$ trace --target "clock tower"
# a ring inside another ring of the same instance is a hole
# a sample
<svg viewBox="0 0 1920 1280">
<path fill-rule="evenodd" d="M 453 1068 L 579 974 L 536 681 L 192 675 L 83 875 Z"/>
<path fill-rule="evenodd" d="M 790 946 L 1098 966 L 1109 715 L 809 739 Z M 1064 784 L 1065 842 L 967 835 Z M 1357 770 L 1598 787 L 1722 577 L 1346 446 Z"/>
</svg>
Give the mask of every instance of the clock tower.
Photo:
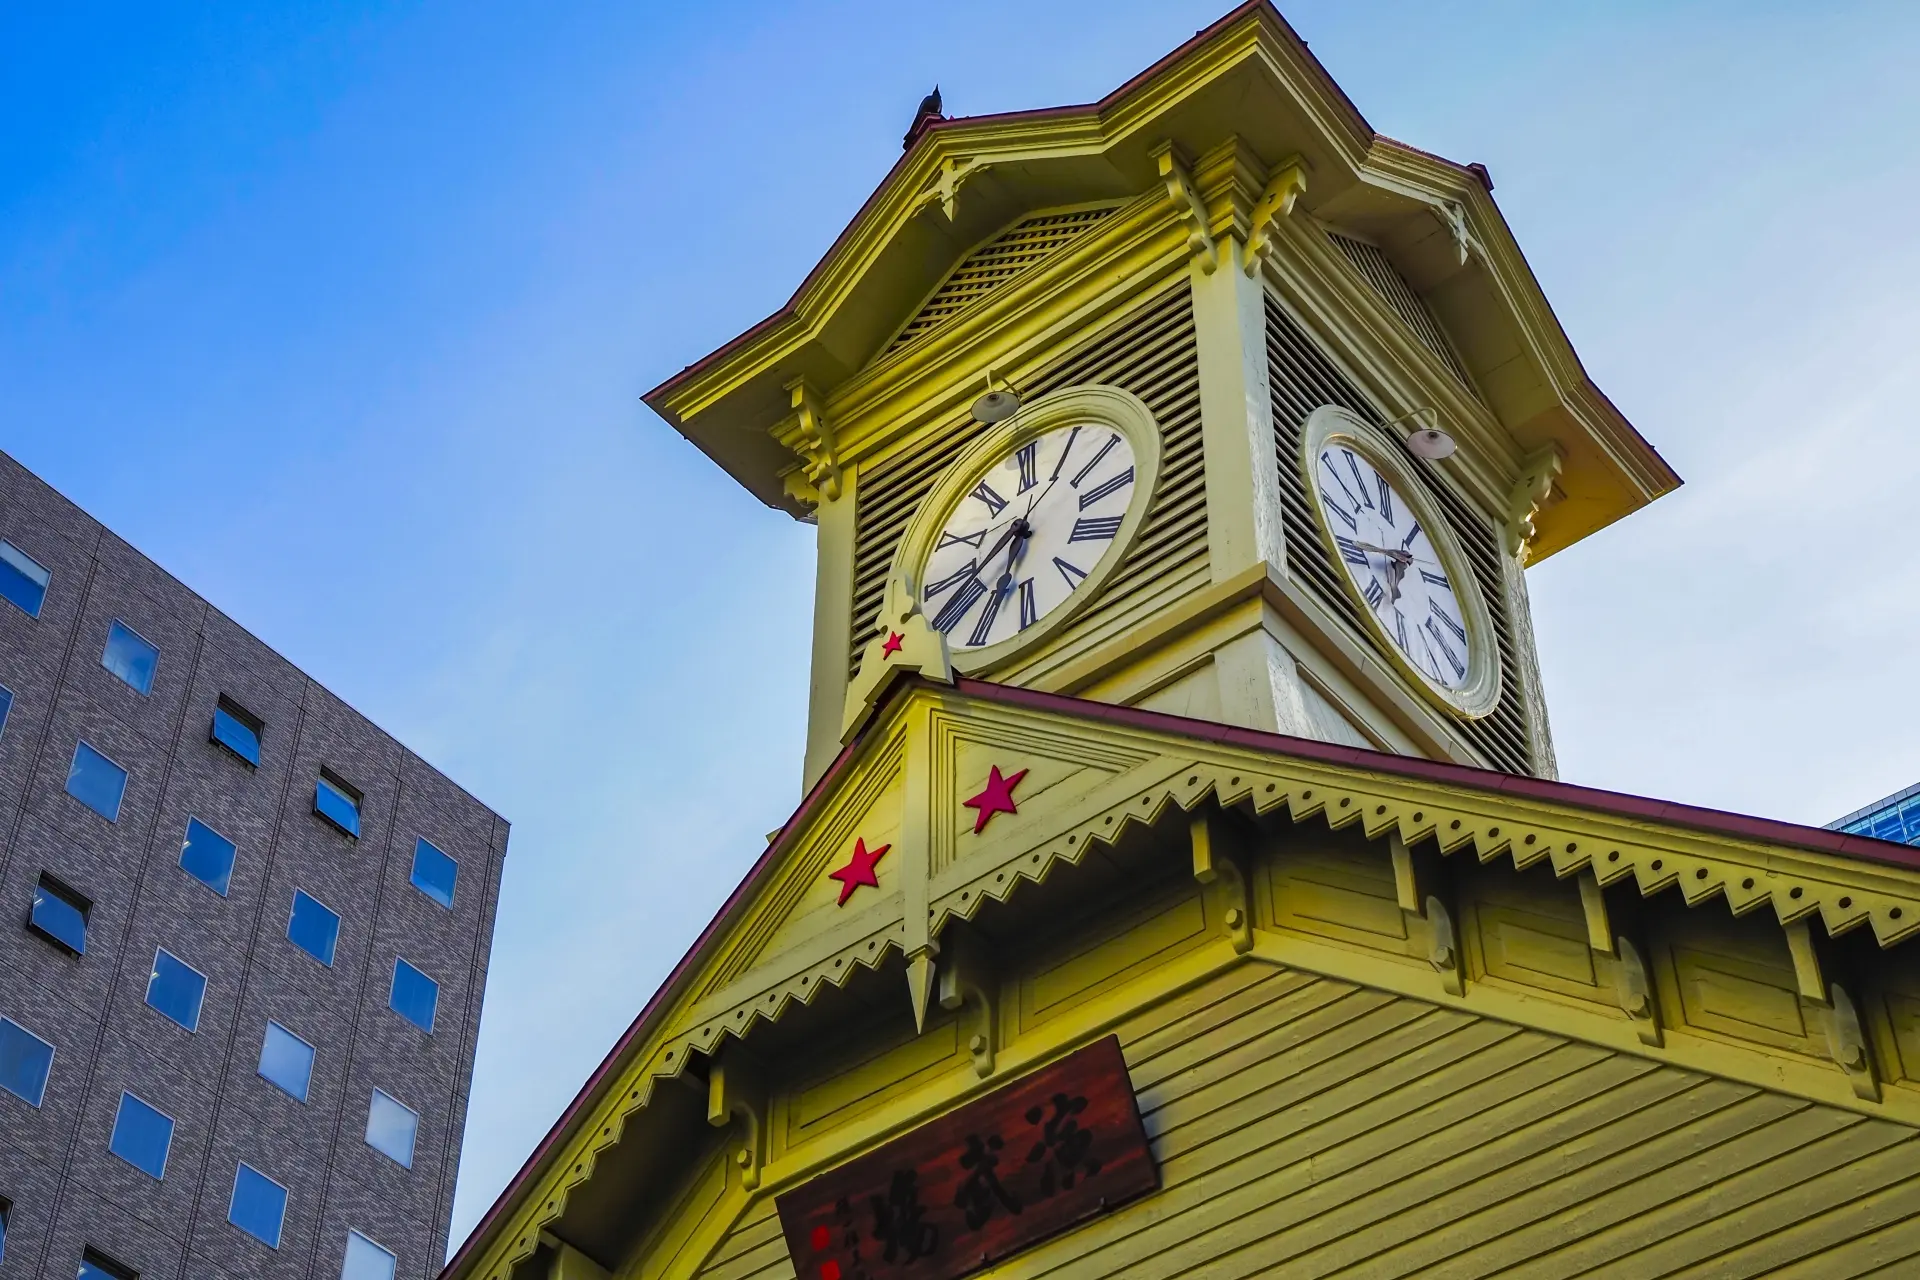
<svg viewBox="0 0 1920 1280">
<path fill-rule="evenodd" d="M 900 161 L 782 310 L 648 394 L 647 402 L 764 501 L 819 526 L 807 782 L 817 778 L 858 722 L 886 668 L 948 673 L 1268 731 L 1541 777 L 1555 773 L 1522 570 L 1678 485 L 1678 478 L 1586 376 L 1494 203 L 1489 175 L 1371 133 L 1305 48 L 1279 41 L 1253 57 L 1179 58 L 1084 109 L 922 122 Z"/>
<path fill-rule="evenodd" d="M 1889 1274 L 1920 1254 L 1920 853 L 1862 838 L 1577 787 L 1554 780 L 1523 570 L 1672 489 L 1679 480 L 1586 377 L 1494 204 L 1489 175 L 1375 134 L 1270 4 L 1254 0 L 1094 105 L 949 121 L 929 94 L 901 158 L 785 308 L 649 394 L 647 402 L 759 498 L 819 527 L 806 797 L 447 1268 L 447 1280 L 925 1280 L 1136 1277 Z"/>
</svg>

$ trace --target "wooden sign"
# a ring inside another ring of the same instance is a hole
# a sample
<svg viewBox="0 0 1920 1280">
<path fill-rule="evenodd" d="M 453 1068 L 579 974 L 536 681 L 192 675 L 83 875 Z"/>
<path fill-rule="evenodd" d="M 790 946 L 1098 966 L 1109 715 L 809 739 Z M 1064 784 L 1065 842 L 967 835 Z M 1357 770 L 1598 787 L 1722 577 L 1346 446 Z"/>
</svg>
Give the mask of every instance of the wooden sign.
<svg viewBox="0 0 1920 1280">
<path fill-rule="evenodd" d="M 1158 1178 L 1117 1038 L 1108 1037 L 778 1197 L 777 1208 L 798 1280 L 948 1280 L 969 1273 L 1158 1186 Z"/>
</svg>

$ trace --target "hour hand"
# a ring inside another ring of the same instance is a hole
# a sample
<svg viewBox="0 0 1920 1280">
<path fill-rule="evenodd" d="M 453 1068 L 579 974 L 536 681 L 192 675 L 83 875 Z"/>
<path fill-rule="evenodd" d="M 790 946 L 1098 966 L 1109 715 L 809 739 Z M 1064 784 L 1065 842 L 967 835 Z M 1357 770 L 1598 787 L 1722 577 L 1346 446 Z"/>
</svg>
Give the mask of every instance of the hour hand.
<svg viewBox="0 0 1920 1280">
<path fill-rule="evenodd" d="M 1411 563 L 1413 558 L 1410 552 L 1403 549 L 1391 549 L 1363 542 L 1357 542 L 1357 546 L 1364 551 L 1385 556 L 1403 568 Z"/>
</svg>

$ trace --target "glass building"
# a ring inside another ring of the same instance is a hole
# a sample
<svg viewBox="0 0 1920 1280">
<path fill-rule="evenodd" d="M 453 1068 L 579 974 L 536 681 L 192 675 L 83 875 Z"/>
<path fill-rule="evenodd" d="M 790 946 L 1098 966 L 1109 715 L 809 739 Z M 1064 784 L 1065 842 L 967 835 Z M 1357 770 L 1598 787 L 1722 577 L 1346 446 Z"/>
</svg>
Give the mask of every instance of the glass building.
<svg viewBox="0 0 1920 1280">
<path fill-rule="evenodd" d="M 1920 784 L 1916 784 L 1847 815 L 1827 825 L 1831 829 L 1920 847 Z"/>
</svg>

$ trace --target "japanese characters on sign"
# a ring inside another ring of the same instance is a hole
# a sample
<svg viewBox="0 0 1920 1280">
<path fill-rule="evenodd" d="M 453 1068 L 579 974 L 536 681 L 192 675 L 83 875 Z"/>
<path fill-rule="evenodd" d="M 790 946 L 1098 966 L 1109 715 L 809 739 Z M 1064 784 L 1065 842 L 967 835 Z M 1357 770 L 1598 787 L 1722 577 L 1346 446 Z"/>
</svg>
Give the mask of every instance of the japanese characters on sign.
<svg viewBox="0 0 1920 1280">
<path fill-rule="evenodd" d="M 1158 1178 L 1117 1039 L 1110 1036 L 779 1197 L 777 1208 L 799 1280 L 944 1280 L 966 1274 L 1158 1186 Z"/>
</svg>

